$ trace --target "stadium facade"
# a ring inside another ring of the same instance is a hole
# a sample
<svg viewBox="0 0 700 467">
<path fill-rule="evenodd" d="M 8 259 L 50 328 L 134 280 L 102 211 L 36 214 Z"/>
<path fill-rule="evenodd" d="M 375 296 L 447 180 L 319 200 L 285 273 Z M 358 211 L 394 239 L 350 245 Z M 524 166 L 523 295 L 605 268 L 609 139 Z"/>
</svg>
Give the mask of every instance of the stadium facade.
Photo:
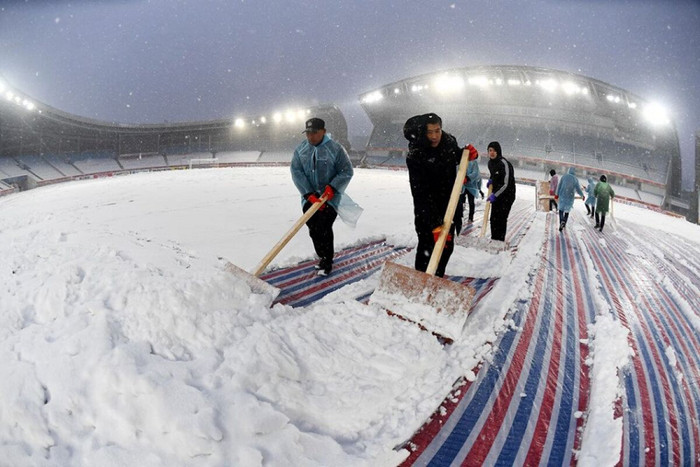
<svg viewBox="0 0 700 467">
<path fill-rule="evenodd" d="M 489 141 L 499 141 L 505 153 L 515 165 L 518 178 L 541 180 L 554 167 L 558 173 L 575 166 L 580 177 L 607 175 L 623 196 L 635 201 L 688 215 L 690 197 L 682 192 L 681 156 L 677 132 L 674 124 L 659 107 L 628 91 L 586 76 L 545 68 L 518 66 L 478 66 L 445 70 L 404 79 L 361 94 L 360 100 L 373 125 L 364 163 L 401 166 L 407 149 L 402 130 L 404 122 L 413 115 L 434 112 L 442 117 L 444 129 L 455 135 L 460 144 L 472 143 L 483 153 Z"/>
<path fill-rule="evenodd" d="M 439 71 L 398 81 L 360 95 L 360 103 L 374 126 L 366 148 L 350 151 L 354 164 L 369 166 L 405 166 L 406 143 L 402 130 L 404 122 L 413 115 L 435 111 L 443 118 L 445 130 L 453 133 L 461 144 L 471 143 L 484 152 L 489 141 L 498 140 L 516 167 L 519 181 L 544 179 L 551 167 L 561 172 L 573 166 L 581 178 L 606 174 L 622 197 L 697 219 L 697 189 L 693 195 L 681 191 L 681 160 L 676 125 L 651 103 L 627 91 L 589 77 L 551 69 L 516 66 L 480 66 Z M 331 104 L 244 119 L 222 119 L 210 121 L 135 125 L 99 121 L 73 115 L 35 101 L 0 78 L 0 194 L 97 174 L 186 167 L 196 161 L 198 165 L 233 165 L 239 163 L 289 163 L 293 149 L 301 140 L 303 121 L 311 115 L 323 118 L 334 138 L 350 150 L 347 121 L 338 107 Z"/>
<path fill-rule="evenodd" d="M 231 165 L 237 163 L 288 163 L 294 148 L 303 140 L 304 121 L 313 115 L 324 119 L 328 130 L 337 141 L 349 148 L 346 119 L 335 105 L 324 105 L 303 109 L 289 110 L 249 119 L 221 119 L 213 121 L 133 125 L 98 121 L 70 114 L 38 102 L 14 89 L 0 78 L 0 194 L 100 173 L 110 174 L 141 169 L 162 169 L 187 167 L 194 159 L 200 165 Z"/>
</svg>

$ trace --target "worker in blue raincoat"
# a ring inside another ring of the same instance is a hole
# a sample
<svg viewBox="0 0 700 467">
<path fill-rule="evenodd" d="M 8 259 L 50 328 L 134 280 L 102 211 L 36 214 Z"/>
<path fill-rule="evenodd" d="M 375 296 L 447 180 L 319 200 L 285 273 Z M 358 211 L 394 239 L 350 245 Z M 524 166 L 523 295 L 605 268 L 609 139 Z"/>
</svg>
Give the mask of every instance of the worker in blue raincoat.
<svg viewBox="0 0 700 467">
<path fill-rule="evenodd" d="M 566 174 L 561 177 L 558 183 L 557 190 L 555 198 L 558 202 L 559 216 L 560 224 L 559 231 L 562 231 L 565 227 L 569 217 L 569 213 L 573 207 L 575 193 L 578 193 L 585 201 L 585 197 L 582 190 L 578 179 L 575 174 L 575 168 L 571 167 Z"/>
<path fill-rule="evenodd" d="M 319 118 L 311 118 L 306 123 L 305 129 L 306 139 L 295 149 L 291 163 L 291 171 L 292 179 L 302 197 L 302 209 L 304 213 L 325 194 L 328 198 L 326 203 L 306 222 L 317 256 L 321 259 L 316 267 L 319 275 L 327 276 L 332 269 L 334 250 L 333 224 L 339 214 L 343 218 L 342 208 L 343 200 L 347 195 L 343 193 L 354 173 L 347 151 L 326 133 L 325 122 Z"/>
<path fill-rule="evenodd" d="M 480 195 L 483 199 L 483 193 L 481 190 L 482 180 L 478 160 L 479 156 L 477 150 L 475 149 L 469 152 L 469 160 L 465 180 L 462 189 L 462 196 L 466 195 L 468 204 L 468 222 L 473 222 L 474 217 L 475 205 L 474 198 Z"/>
</svg>

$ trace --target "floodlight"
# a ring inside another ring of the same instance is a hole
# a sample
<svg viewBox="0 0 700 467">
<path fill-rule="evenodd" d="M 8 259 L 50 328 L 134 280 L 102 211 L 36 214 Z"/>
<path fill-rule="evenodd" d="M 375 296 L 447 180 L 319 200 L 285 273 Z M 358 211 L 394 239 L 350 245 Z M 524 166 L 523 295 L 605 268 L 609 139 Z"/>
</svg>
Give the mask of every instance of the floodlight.
<svg viewBox="0 0 700 467">
<path fill-rule="evenodd" d="M 573 82 L 569 81 L 567 81 L 561 84 L 562 88 L 567 95 L 572 95 L 577 94 L 581 92 L 581 90 L 578 85 Z"/>
<path fill-rule="evenodd" d="M 303 120 L 308 113 L 310 111 L 305 111 L 302 109 L 301 109 L 297 111 L 297 115 L 300 120 Z"/>
<path fill-rule="evenodd" d="M 401 92 L 399 88 L 394 88 L 393 92 L 395 93 L 393 94 L 400 94 Z"/>
<path fill-rule="evenodd" d="M 283 117 L 281 112 L 275 112 L 273 115 L 273 120 L 275 123 L 279 123 L 282 121 Z"/>
<path fill-rule="evenodd" d="M 473 76 L 468 78 L 468 82 L 470 85 L 481 86 L 487 86 L 489 85 L 489 81 L 487 77 L 482 75 L 478 75 L 480 76 Z"/>
<path fill-rule="evenodd" d="M 660 125 L 668 125 L 670 122 L 666 109 L 658 103 L 648 103 L 644 109 L 643 114 L 647 121 L 653 125 L 657 126 Z"/>
<path fill-rule="evenodd" d="M 512 79 L 508 79 L 507 84 L 510 86 L 519 86 L 523 83 L 518 79 L 514 79 L 510 78 Z"/>
<path fill-rule="evenodd" d="M 459 92 L 464 86 L 464 82 L 463 78 L 459 76 L 441 75 L 435 79 L 434 83 L 434 88 L 436 92 L 443 94 Z"/>
<path fill-rule="evenodd" d="M 292 111 L 293 110 L 288 110 L 285 114 L 285 118 L 286 122 L 291 123 L 292 123 L 295 121 L 296 117 L 296 112 Z"/>
<path fill-rule="evenodd" d="M 260 118 L 260 122 L 263 124 L 267 123 L 267 120 L 265 116 L 263 116 Z"/>
<path fill-rule="evenodd" d="M 545 90 L 549 92 L 553 92 L 556 91 L 558 84 L 556 80 L 552 78 L 548 78 L 548 79 L 543 80 L 539 80 L 538 79 L 537 84 Z"/>
<path fill-rule="evenodd" d="M 377 90 L 365 95 L 362 99 L 363 104 L 364 103 L 372 103 L 377 102 L 383 99 L 383 95 L 380 90 Z"/>
<path fill-rule="evenodd" d="M 234 126 L 237 128 L 243 128 L 245 125 L 245 123 L 243 119 L 241 118 L 236 118 L 234 121 Z"/>
</svg>

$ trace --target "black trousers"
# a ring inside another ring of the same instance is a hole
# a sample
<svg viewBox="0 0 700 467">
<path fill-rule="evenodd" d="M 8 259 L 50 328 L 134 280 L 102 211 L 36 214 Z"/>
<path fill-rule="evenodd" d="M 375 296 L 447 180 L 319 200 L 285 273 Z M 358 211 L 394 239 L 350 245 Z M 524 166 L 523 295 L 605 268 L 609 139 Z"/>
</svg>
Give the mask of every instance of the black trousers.
<svg viewBox="0 0 700 467">
<path fill-rule="evenodd" d="M 416 251 L 415 266 L 416 270 L 424 272 L 426 271 L 435 245 L 435 241 L 432 231 L 425 232 L 417 232 L 418 236 L 418 243 Z M 446 241 L 435 275 L 439 277 L 443 277 L 450 257 L 454 249 L 454 240 L 450 241 Z M 449 232 L 454 235 L 455 229 L 454 223 Z"/>
<path fill-rule="evenodd" d="M 606 213 L 600 213 L 596 211 L 595 214 L 596 223 L 599 227 L 601 231 L 605 223 Z"/>
<path fill-rule="evenodd" d="M 502 201 L 498 201 L 492 203 L 490 216 L 491 238 L 495 240 L 505 241 L 508 217 L 512 206 L 512 202 Z"/>
<path fill-rule="evenodd" d="M 332 264 L 334 253 L 334 236 L 332 227 L 338 213 L 329 205 L 324 205 L 323 209 L 319 209 L 306 223 L 316 253 L 320 259 L 320 264 L 322 268 L 329 268 Z M 306 212 L 313 204 L 306 202 L 303 207 L 303 212 Z"/>
<path fill-rule="evenodd" d="M 468 191 L 466 192 L 469 209 L 468 214 L 468 220 L 473 221 L 474 214 L 475 208 L 474 196 Z"/>
</svg>

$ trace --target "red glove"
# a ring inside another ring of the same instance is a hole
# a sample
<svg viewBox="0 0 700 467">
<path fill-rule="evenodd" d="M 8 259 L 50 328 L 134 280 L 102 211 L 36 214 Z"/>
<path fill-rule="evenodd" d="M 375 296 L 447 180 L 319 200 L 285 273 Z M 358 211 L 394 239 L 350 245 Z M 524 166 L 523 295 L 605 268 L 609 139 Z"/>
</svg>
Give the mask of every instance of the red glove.
<svg viewBox="0 0 700 467">
<path fill-rule="evenodd" d="M 313 193 L 311 194 L 306 197 L 307 201 L 313 204 L 317 203 L 321 201 L 317 195 Z M 322 210 L 325 209 L 326 205 L 324 204 L 318 209 Z"/>
<path fill-rule="evenodd" d="M 478 152 L 476 148 L 473 145 L 469 144 L 464 148 L 467 149 L 469 152 L 469 160 L 473 160 L 477 158 L 478 156 Z"/>
<path fill-rule="evenodd" d="M 434 237 L 434 241 L 437 243 L 439 237 L 442 231 L 442 226 L 439 226 L 432 230 L 432 231 Z M 451 234 L 448 234 L 446 240 L 447 241 L 451 241 L 453 237 Z"/>
<path fill-rule="evenodd" d="M 558 200 L 559 198 L 558 194 L 557 196 L 556 194 L 554 197 L 555 200 Z"/>
<path fill-rule="evenodd" d="M 335 194 L 335 190 L 330 185 L 326 185 L 325 189 L 324 190 L 323 195 L 327 196 L 327 201 L 329 201 L 333 198 Z"/>
</svg>

